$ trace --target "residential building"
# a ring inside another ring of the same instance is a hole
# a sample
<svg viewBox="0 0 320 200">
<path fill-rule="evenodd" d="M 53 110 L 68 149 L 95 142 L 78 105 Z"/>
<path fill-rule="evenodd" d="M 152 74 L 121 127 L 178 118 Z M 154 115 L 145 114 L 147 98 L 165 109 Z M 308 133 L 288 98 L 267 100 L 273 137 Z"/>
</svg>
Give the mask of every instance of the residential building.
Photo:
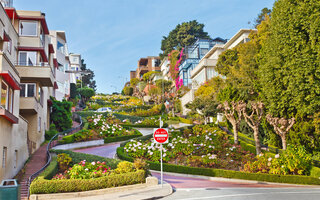
<svg viewBox="0 0 320 200">
<path fill-rule="evenodd" d="M 76 54 L 70 53 L 69 55 L 70 61 L 70 65 L 71 71 L 77 72 L 79 71 L 80 73 L 82 65 L 81 59 L 81 55 L 80 54 Z M 70 82 L 71 83 L 75 83 L 78 81 L 76 80 L 81 80 L 81 74 L 79 73 L 71 73 Z"/>
<path fill-rule="evenodd" d="M 70 78 L 72 74 L 68 73 L 65 71 L 69 70 L 70 64 L 69 55 L 67 45 L 66 35 L 65 31 L 55 31 L 51 30 L 50 33 L 51 42 L 53 46 L 54 50 L 54 56 L 53 60 L 56 67 L 56 71 L 55 73 L 56 77 L 56 81 L 58 89 L 57 88 L 54 92 L 54 96 L 57 100 L 62 101 L 60 100 L 67 99 L 70 95 Z"/>
<path fill-rule="evenodd" d="M 20 76 L 20 110 L 19 108 L 20 115 L 28 121 L 28 141 L 29 153 L 32 153 L 39 148 L 44 139 L 45 131 L 49 128 L 50 108 L 48 105 L 48 100 L 52 94 L 49 88 L 54 86 L 55 78 L 54 72 L 53 57 L 54 51 L 50 43 L 49 32 L 45 17 L 45 14 L 38 11 L 18 11 L 13 8 L 5 8 L 6 12 L 19 36 L 18 44 L 16 48 L 18 52 L 17 60 L 15 68 Z"/>
<path fill-rule="evenodd" d="M 183 110 L 183 114 L 186 114 L 189 110 L 184 106 L 188 103 L 194 100 L 194 93 L 198 88 L 200 86 L 212 78 L 220 75 L 215 71 L 215 67 L 217 63 L 219 55 L 224 51 L 228 49 L 231 49 L 242 43 L 249 41 L 249 34 L 256 30 L 250 29 L 241 29 L 229 40 L 224 44 L 218 43 L 212 48 L 201 58 L 196 66 L 190 72 L 190 77 L 192 85 L 190 86 L 191 90 L 182 97 L 181 99 Z"/>
<path fill-rule="evenodd" d="M 223 44 L 227 41 L 223 39 L 218 37 L 214 39 L 197 39 L 197 40 L 193 45 L 189 46 L 184 49 L 184 56 L 183 61 L 179 67 L 179 76 L 183 81 L 183 85 L 188 87 L 191 88 L 191 82 L 192 84 L 191 77 L 191 72 L 197 65 L 202 58 L 214 45 L 219 44 Z"/>
<path fill-rule="evenodd" d="M 135 72 L 136 76 L 136 78 L 137 78 L 141 79 L 145 73 L 149 72 L 150 71 L 159 71 L 160 73 L 160 60 L 158 56 L 149 56 L 146 58 L 141 58 L 139 59 L 137 68 Z M 129 72 L 133 74 L 134 72 L 134 71 Z"/>
<path fill-rule="evenodd" d="M 168 57 L 165 57 L 162 61 L 160 65 L 160 69 L 163 76 L 165 80 L 171 80 L 170 75 L 170 60 L 169 62 Z"/>
<path fill-rule="evenodd" d="M 136 78 L 136 71 L 130 71 L 130 80 L 133 80 L 131 79 Z"/>
<path fill-rule="evenodd" d="M 7 16 L 3 6 L 9 5 L 1 2 L 0 7 L 0 85 L 0 130 L 0 181 L 4 179 L 11 178 L 18 173 L 29 156 L 28 147 L 28 122 L 19 114 L 20 100 L 19 102 L 20 90 L 20 78 L 21 76 L 14 65 L 18 54 L 17 50 L 19 37 L 17 32 L 11 23 L 11 19 Z"/>
</svg>

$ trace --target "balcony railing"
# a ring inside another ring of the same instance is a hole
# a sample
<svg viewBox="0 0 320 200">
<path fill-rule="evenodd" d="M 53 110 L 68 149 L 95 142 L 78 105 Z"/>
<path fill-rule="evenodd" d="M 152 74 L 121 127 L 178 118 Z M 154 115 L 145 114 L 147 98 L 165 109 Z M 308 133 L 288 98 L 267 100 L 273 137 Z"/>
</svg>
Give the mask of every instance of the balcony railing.
<svg viewBox="0 0 320 200">
<path fill-rule="evenodd" d="M 40 67 L 48 67 L 50 66 L 48 62 L 42 62 L 34 63 L 26 62 L 18 61 L 20 62 L 16 62 L 15 65 L 22 66 L 31 66 L 35 67 L 33 66 Z"/>
</svg>

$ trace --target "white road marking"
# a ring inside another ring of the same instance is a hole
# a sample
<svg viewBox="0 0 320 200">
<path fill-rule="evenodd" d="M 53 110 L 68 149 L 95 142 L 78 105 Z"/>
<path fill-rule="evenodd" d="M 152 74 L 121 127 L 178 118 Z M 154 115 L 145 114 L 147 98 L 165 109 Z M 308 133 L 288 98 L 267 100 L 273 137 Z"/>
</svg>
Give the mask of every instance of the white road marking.
<svg viewBox="0 0 320 200">
<path fill-rule="evenodd" d="M 320 194 L 320 191 L 316 192 L 317 191 L 307 191 L 305 192 L 279 192 L 263 193 L 255 193 L 239 194 L 222 195 L 206 197 L 200 197 L 184 199 L 179 199 L 182 200 L 191 200 L 212 199 L 219 198 L 232 197 L 249 196 L 259 195 L 276 194 Z M 177 200 L 179 200 L 178 198 Z"/>
</svg>

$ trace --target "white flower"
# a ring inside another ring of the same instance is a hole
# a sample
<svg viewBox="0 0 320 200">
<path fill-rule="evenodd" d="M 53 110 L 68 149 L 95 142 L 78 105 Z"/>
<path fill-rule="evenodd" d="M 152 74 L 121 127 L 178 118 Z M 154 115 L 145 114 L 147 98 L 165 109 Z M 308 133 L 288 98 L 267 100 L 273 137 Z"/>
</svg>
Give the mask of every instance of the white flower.
<svg viewBox="0 0 320 200">
<path fill-rule="evenodd" d="M 94 165 L 97 163 L 93 162 L 90 164 Z"/>
<path fill-rule="evenodd" d="M 281 155 L 277 154 L 276 153 L 275 158 L 279 158 L 280 156 Z"/>
<path fill-rule="evenodd" d="M 271 157 L 269 158 L 268 159 L 269 162 L 273 160 L 272 159 Z"/>
<path fill-rule="evenodd" d="M 225 155 L 228 156 L 230 154 L 228 153 Z"/>
<path fill-rule="evenodd" d="M 88 171 L 88 168 L 86 168 L 85 171 Z"/>
</svg>

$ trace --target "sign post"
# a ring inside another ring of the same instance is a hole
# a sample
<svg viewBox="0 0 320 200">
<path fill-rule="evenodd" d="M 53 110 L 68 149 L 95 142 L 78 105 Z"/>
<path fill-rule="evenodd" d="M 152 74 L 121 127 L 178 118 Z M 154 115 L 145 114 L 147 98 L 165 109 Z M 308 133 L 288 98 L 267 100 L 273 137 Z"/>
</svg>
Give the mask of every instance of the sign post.
<svg viewBox="0 0 320 200">
<path fill-rule="evenodd" d="M 158 129 L 154 129 L 154 135 L 153 133 L 154 140 L 155 142 L 160 144 L 160 153 L 161 159 L 160 157 L 161 169 L 161 187 L 163 187 L 163 157 L 162 152 L 163 148 L 162 144 L 164 143 L 168 143 L 168 129 L 161 128 L 162 124 L 161 117 L 160 120 L 160 128 Z"/>
</svg>

